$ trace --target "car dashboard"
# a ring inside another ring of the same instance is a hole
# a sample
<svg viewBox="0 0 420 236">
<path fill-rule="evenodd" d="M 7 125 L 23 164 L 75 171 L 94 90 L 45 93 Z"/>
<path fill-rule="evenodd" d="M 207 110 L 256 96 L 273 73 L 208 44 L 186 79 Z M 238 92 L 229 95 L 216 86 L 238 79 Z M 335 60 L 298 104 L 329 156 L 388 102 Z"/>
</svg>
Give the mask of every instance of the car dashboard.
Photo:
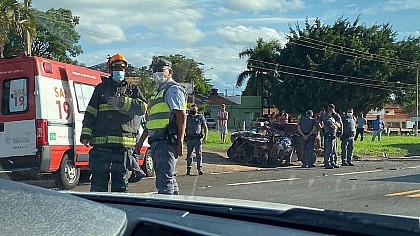
<svg viewBox="0 0 420 236">
<path fill-rule="evenodd" d="M 377 235 L 415 235 L 420 233 L 419 226 L 419 219 L 400 218 L 388 216 L 369 221 L 362 215 L 349 215 L 316 209 L 304 208 L 280 204 L 227 199 L 218 199 L 188 196 L 170 196 L 153 194 L 145 195 L 140 195 L 120 193 L 88 193 L 60 192 L 0 179 L 0 192 L 1 196 L 0 207 L 1 212 L 0 217 L 1 224 L 0 235 L 164 235 L 253 235 L 350 235 L 354 234 Z M 401 227 L 389 228 L 390 222 L 394 222 Z M 331 219 L 334 225 L 327 224 Z M 341 223 L 348 221 L 347 225 Z"/>
</svg>

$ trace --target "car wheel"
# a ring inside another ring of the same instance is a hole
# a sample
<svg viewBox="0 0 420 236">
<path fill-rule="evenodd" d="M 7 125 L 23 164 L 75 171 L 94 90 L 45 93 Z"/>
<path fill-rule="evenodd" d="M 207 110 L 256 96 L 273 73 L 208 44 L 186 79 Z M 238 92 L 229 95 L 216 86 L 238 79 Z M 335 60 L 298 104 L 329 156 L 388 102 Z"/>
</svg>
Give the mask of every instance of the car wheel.
<svg viewBox="0 0 420 236">
<path fill-rule="evenodd" d="M 60 189 L 69 190 L 77 186 L 78 183 L 80 178 L 80 168 L 76 168 L 73 158 L 67 153 L 65 153 L 62 158 L 60 166 L 57 172 L 56 171 L 56 176 L 55 180 L 56 184 Z"/>
<path fill-rule="evenodd" d="M 145 154 L 144 161 L 144 162 L 141 168 L 142 168 L 144 172 L 145 172 L 147 177 L 153 177 L 155 173 L 154 170 L 153 160 L 152 158 L 150 149 L 148 149 Z"/>
</svg>

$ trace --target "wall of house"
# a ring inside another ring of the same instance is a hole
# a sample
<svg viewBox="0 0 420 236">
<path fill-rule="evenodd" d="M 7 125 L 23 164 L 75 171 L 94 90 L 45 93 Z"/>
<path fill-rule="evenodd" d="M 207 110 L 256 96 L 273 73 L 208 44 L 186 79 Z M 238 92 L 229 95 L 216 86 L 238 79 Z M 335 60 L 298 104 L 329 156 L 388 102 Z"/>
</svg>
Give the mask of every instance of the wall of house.
<svg viewBox="0 0 420 236">
<path fill-rule="evenodd" d="M 226 105 L 226 109 L 230 114 L 230 118 L 228 121 L 228 129 L 238 128 L 242 128 L 244 120 L 248 128 L 251 123 L 252 119 L 261 116 L 262 109 L 261 104 L 261 100 L 260 96 L 241 96 L 241 104 L 235 105 Z M 207 104 L 206 107 L 207 111 L 209 111 L 210 116 L 216 120 L 217 120 L 217 114 L 221 109 L 221 105 L 211 105 Z"/>
</svg>

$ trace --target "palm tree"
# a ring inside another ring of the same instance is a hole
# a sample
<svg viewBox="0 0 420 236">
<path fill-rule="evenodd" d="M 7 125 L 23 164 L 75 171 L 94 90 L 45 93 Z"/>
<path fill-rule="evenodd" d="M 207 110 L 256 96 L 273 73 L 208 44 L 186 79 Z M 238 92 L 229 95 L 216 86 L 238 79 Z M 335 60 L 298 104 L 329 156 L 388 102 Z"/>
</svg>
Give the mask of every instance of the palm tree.
<svg viewBox="0 0 420 236">
<path fill-rule="evenodd" d="M 252 95 L 261 96 L 262 106 L 266 105 L 270 106 L 272 104 L 268 104 L 271 99 L 269 99 L 271 95 L 268 87 L 270 87 L 276 80 L 275 74 L 276 68 L 275 62 L 277 62 L 278 52 L 282 49 L 279 41 L 275 40 L 265 41 L 261 38 L 257 38 L 257 45 L 253 48 L 248 48 L 243 51 L 239 53 L 239 57 L 242 58 L 247 57 L 247 69 L 239 74 L 236 82 L 236 86 L 242 86 L 246 79 L 248 79 L 246 88 L 244 94 L 248 95 Z"/>
<path fill-rule="evenodd" d="M 0 0 L 0 58 L 3 58 L 4 47 L 8 39 L 8 36 L 11 30 L 15 30 L 21 37 L 27 29 L 32 37 L 35 32 L 35 23 L 34 18 L 29 8 L 24 7 L 24 5 L 16 0 Z M 30 0 L 27 0 L 29 5 L 30 5 Z"/>
</svg>

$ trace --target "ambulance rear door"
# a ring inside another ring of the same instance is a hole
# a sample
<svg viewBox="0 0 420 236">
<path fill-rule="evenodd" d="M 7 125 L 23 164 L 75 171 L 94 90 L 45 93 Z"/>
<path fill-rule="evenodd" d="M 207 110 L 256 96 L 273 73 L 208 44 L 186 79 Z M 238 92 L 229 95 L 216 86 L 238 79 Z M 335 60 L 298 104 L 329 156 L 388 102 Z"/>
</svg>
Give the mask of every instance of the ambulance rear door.
<svg viewBox="0 0 420 236">
<path fill-rule="evenodd" d="M 35 108 L 34 80 L 35 72 L 33 60 L 29 59 L 22 60 L 14 59 L 4 59 L 0 61 L 0 94 L 1 98 L 0 109 L 0 158 L 9 158 L 10 168 L 19 167 L 23 167 L 27 165 L 31 166 L 35 164 L 36 147 Z"/>
<path fill-rule="evenodd" d="M 73 99 L 72 109 L 74 120 L 74 149 L 76 165 L 88 165 L 89 157 L 88 152 L 90 148 L 85 147 L 80 141 L 80 137 L 82 130 L 82 122 L 91 97 L 94 91 L 96 85 L 101 82 L 100 72 L 92 71 L 87 69 L 74 66 L 67 66 L 66 69 L 69 78 L 69 82 Z"/>
</svg>

